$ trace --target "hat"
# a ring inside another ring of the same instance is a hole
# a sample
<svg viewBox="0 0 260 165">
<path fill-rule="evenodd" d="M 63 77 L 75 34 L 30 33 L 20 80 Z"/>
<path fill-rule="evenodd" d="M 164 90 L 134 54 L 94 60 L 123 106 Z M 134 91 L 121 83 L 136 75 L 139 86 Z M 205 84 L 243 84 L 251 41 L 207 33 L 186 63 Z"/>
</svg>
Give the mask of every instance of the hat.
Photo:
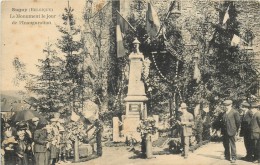
<svg viewBox="0 0 260 165">
<path fill-rule="evenodd" d="M 187 107 L 186 103 L 181 103 L 180 109 L 181 108 L 182 109 L 186 109 Z"/>
<path fill-rule="evenodd" d="M 52 127 L 51 125 L 46 125 L 43 129 L 49 130 L 53 128 Z"/>
<path fill-rule="evenodd" d="M 35 118 L 32 118 L 33 123 L 35 121 L 39 121 L 39 118 L 37 117 L 33 117 Z"/>
<path fill-rule="evenodd" d="M 259 107 L 259 103 L 257 102 L 251 102 L 250 104 L 250 108 L 258 108 Z"/>
<path fill-rule="evenodd" d="M 21 129 L 19 130 L 23 129 L 27 129 L 27 124 L 24 122 L 19 122 L 17 125 L 17 128 L 18 130 Z"/>
<path fill-rule="evenodd" d="M 224 106 L 228 106 L 232 104 L 233 103 L 232 100 L 225 100 L 223 103 Z"/>
<path fill-rule="evenodd" d="M 6 144 L 10 144 L 11 143 L 12 144 L 19 143 L 16 141 L 14 136 L 11 137 L 7 138 L 6 140 Z"/>
<path fill-rule="evenodd" d="M 53 118 L 49 120 L 52 122 L 58 122 L 59 120 L 59 118 Z"/>
<path fill-rule="evenodd" d="M 59 128 L 59 132 L 65 132 L 65 130 L 63 126 L 60 126 Z"/>
<path fill-rule="evenodd" d="M 250 107 L 250 104 L 246 101 L 244 101 L 240 104 L 245 107 Z"/>
</svg>

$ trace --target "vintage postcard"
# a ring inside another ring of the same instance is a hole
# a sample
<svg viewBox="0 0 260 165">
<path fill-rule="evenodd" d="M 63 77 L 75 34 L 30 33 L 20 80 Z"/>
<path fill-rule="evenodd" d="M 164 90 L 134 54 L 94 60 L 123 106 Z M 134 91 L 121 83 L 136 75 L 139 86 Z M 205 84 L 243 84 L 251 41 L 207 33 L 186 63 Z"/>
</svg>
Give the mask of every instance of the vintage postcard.
<svg viewBox="0 0 260 165">
<path fill-rule="evenodd" d="M 10 165 L 52 165 L 56 164 L 79 165 L 89 164 L 94 165 L 168 165 L 172 164 L 183 165 L 244 164 L 260 163 L 260 0 L 233 1 L 229 0 L 22 0 L 1 0 L 1 72 L 0 76 L 1 108 L 1 164 Z"/>
</svg>

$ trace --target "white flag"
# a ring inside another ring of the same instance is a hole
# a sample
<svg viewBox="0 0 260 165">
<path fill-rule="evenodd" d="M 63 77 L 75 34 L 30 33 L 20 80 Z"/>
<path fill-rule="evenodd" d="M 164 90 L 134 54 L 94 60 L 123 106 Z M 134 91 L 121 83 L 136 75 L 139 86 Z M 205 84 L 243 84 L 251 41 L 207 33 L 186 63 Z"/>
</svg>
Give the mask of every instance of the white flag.
<svg viewBox="0 0 260 165">
<path fill-rule="evenodd" d="M 223 23 L 224 25 L 230 17 L 229 16 L 229 5 L 224 16 Z"/>
<path fill-rule="evenodd" d="M 77 122 L 80 118 L 80 116 L 79 116 L 73 111 L 72 110 L 71 119 L 72 121 Z"/>
<path fill-rule="evenodd" d="M 197 117 L 200 113 L 200 104 L 196 104 L 195 108 L 194 109 L 194 116 Z"/>
<path fill-rule="evenodd" d="M 232 39 L 231 42 L 231 46 L 236 46 L 240 43 L 241 39 L 240 37 L 234 34 Z"/>
<path fill-rule="evenodd" d="M 193 79 L 195 79 L 198 84 L 201 79 L 201 74 L 198 64 L 198 62 L 195 62 L 194 70 Z"/>
</svg>

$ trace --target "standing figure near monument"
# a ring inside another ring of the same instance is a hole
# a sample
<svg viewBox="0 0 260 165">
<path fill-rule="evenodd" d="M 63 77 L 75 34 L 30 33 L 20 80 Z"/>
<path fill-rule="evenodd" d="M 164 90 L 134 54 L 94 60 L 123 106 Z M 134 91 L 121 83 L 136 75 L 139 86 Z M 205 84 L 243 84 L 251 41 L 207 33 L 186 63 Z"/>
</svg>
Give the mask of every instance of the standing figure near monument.
<svg viewBox="0 0 260 165">
<path fill-rule="evenodd" d="M 259 104 L 255 103 L 252 103 L 251 106 L 252 115 L 253 115 L 250 126 L 251 134 L 251 138 L 253 141 L 253 151 L 254 159 L 254 163 L 256 163 L 260 164 L 260 111 L 258 110 L 259 108 Z"/>
<path fill-rule="evenodd" d="M 241 121 L 240 137 L 244 137 L 244 143 L 246 150 L 246 156 L 241 159 L 248 161 L 252 161 L 253 157 L 253 144 L 251 138 L 250 123 L 252 119 L 251 112 L 249 111 L 249 107 L 250 105 L 245 101 L 243 101 L 241 105 L 242 114 Z"/>
<path fill-rule="evenodd" d="M 33 137 L 34 143 L 35 143 L 34 147 L 35 165 L 49 165 L 49 159 L 47 154 L 48 146 L 47 147 L 48 143 L 49 143 L 47 138 L 48 134 L 46 129 L 44 128 L 46 127 L 38 127 L 35 131 Z"/>
<path fill-rule="evenodd" d="M 236 154 L 236 150 L 235 137 L 237 133 L 240 126 L 240 118 L 239 113 L 232 108 L 232 100 L 225 100 L 223 103 L 225 112 L 223 116 L 221 134 L 222 132 L 223 137 L 223 141 L 225 158 L 226 160 L 230 160 L 231 157 L 231 163 L 235 163 L 237 155 Z M 231 156 L 230 153 L 230 149 L 231 151 Z"/>
<path fill-rule="evenodd" d="M 189 144 L 190 136 L 192 136 L 192 128 L 194 124 L 194 118 L 192 114 L 187 111 L 187 107 L 186 103 L 182 103 L 180 108 L 182 113 L 179 120 L 177 121 L 181 128 L 180 127 L 180 132 L 182 145 L 184 149 L 184 151 L 183 155 L 186 160 L 188 156 L 189 147 Z"/>
</svg>

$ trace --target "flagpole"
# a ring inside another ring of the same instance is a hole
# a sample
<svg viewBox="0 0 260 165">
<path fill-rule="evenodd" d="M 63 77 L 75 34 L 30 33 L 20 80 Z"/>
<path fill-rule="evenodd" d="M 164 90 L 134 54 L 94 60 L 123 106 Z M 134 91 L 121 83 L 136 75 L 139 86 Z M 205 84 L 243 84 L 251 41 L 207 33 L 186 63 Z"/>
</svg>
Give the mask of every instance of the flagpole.
<svg viewBox="0 0 260 165">
<path fill-rule="evenodd" d="M 136 29 L 123 17 L 118 10 L 115 11 L 127 22 L 132 29 L 136 32 Z"/>
<path fill-rule="evenodd" d="M 163 21 L 161 26 L 160 27 L 159 31 L 157 32 L 156 37 L 158 37 L 158 34 L 159 36 L 161 29 L 162 31 L 162 28 L 165 24 L 166 21 L 170 15 L 171 10 L 172 10 L 175 3 L 175 1 L 172 1 L 170 5 L 169 9 Z"/>
</svg>

